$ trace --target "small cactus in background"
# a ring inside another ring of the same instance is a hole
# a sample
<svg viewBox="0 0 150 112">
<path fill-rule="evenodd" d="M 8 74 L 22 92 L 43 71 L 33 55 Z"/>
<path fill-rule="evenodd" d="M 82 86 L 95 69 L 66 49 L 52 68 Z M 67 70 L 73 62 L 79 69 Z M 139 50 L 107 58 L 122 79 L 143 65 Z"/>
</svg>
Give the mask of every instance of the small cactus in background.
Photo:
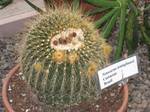
<svg viewBox="0 0 150 112">
<path fill-rule="evenodd" d="M 87 100 L 98 98 L 99 93 L 97 91 L 98 88 L 94 77 L 96 76 L 97 70 L 101 68 L 106 64 L 111 48 L 110 46 L 106 44 L 104 39 L 100 38 L 94 27 L 94 26 L 89 18 L 85 18 L 79 11 L 73 11 L 69 9 L 63 8 L 59 8 L 61 9 L 50 10 L 46 13 L 37 18 L 31 27 L 26 35 L 25 49 L 23 53 L 22 60 L 22 71 L 25 76 L 27 81 L 31 86 L 33 88 L 38 92 L 39 99 L 47 104 L 54 105 L 61 105 L 62 107 L 79 103 L 83 101 L 89 101 Z"/>
</svg>

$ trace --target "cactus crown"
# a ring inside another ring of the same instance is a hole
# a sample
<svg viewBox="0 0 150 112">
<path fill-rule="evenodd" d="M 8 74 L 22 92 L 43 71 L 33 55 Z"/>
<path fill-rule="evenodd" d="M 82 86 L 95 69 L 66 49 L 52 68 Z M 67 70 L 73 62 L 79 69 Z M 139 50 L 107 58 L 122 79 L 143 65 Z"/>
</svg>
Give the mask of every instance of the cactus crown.
<svg viewBox="0 0 150 112">
<path fill-rule="evenodd" d="M 106 62 L 106 58 L 109 54 L 110 48 L 105 42 L 102 38 L 100 38 L 93 25 L 90 19 L 84 17 L 80 12 L 76 12 L 66 8 L 64 9 L 60 9 L 50 10 L 46 13 L 37 18 L 34 23 L 31 27 L 26 35 L 25 49 L 23 53 L 22 60 L 22 69 L 27 81 L 31 86 L 31 87 L 36 89 L 38 92 L 40 100 L 46 102 L 46 104 L 55 105 L 61 105 L 63 106 L 76 104 L 86 100 L 89 100 L 97 97 L 98 96 L 96 83 L 95 78 L 96 71 L 102 67 Z"/>
</svg>

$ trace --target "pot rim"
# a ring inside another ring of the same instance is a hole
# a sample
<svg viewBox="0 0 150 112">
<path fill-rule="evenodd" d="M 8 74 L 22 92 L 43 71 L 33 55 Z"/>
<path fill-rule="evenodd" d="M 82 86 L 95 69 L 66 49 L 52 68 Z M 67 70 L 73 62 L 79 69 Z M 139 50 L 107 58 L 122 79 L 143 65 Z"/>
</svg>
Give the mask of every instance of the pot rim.
<svg viewBox="0 0 150 112">
<path fill-rule="evenodd" d="M 11 78 L 16 72 L 20 67 L 20 64 L 17 64 L 16 66 L 12 68 L 6 76 L 7 77 L 2 80 L 3 84 L 2 91 L 2 99 L 5 107 L 8 112 L 15 112 L 13 109 L 13 108 L 9 102 L 8 99 L 7 92 L 9 84 L 9 82 Z M 129 96 L 128 89 L 128 85 L 126 84 L 122 86 L 121 92 L 125 94 L 123 94 L 123 99 L 122 103 L 120 107 L 117 111 L 118 112 L 126 112 L 127 111 L 128 99 L 128 94 Z"/>
</svg>

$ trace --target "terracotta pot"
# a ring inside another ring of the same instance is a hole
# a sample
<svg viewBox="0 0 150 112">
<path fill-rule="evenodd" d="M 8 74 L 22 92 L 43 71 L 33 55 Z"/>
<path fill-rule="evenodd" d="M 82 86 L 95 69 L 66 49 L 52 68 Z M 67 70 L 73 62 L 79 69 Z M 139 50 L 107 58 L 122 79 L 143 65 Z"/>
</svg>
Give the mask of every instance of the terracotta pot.
<svg viewBox="0 0 150 112">
<path fill-rule="evenodd" d="M 7 93 L 10 80 L 13 75 L 15 75 L 15 73 L 19 70 L 20 66 L 19 64 L 17 65 L 12 69 L 10 71 L 6 76 L 5 80 L 4 78 L 3 80 L 2 95 L 3 102 L 7 112 L 15 112 L 13 109 L 13 108 L 9 102 L 7 94 L 8 96 L 8 93 Z M 123 86 L 121 90 L 121 92 L 123 95 L 123 101 L 120 108 L 116 111 L 119 112 L 126 112 L 127 111 L 128 99 L 128 85 L 127 84 Z"/>
</svg>

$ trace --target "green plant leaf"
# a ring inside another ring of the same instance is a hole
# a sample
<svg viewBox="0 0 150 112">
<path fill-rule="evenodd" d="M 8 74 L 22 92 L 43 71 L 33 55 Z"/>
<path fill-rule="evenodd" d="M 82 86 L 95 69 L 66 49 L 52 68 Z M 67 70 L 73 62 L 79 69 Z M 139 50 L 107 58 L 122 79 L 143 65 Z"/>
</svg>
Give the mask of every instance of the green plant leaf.
<svg viewBox="0 0 150 112">
<path fill-rule="evenodd" d="M 137 8 L 133 2 L 131 0 L 130 3 L 129 3 L 131 8 L 134 12 L 137 17 L 139 14 L 139 12 Z"/>
<path fill-rule="evenodd" d="M 80 0 L 73 0 L 72 2 L 74 12 L 75 11 L 79 8 L 80 4 Z"/>
<path fill-rule="evenodd" d="M 150 4 L 149 4 L 145 7 L 144 11 L 150 10 Z"/>
<path fill-rule="evenodd" d="M 114 56 L 115 60 L 117 60 L 121 57 L 123 48 L 125 34 L 125 30 L 126 20 L 126 11 L 128 0 L 121 0 L 122 4 L 121 11 L 120 19 L 119 30 L 119 37 L 117 39 L 117 46 L 115 52 L 115 58 Z"/>
<path fill-rule="evenodd" d="M 147 30 L 149 30 L 150 33 L 150 10 L 145 10 L 144 13 L 144 25 Z M 147 5 L 146 6 L 147 8 Z"/>
<path fill-rule="evenodd" d="M 96 6 L 109 7 L 113 8 L 114 7 L 119 6 L 119 3 L 117 1 L 113 1 L 103 0 L 83 0 L 88 3 Z"/>
<path fill-rule="evenodd" d="M 106 14 L 101 18 L 95 22 L 95 27 L 98 28 L 106 21 L 117 11 L 116 7 L 115 9 L 113 9 L 108 13 Z"/>
<path fill-rule="evenodd" d="M 127 23 L 126 30 L 126 34 L 125 38 L 128 51 L 129 54 L 133 53 L 134 50 L 134 46 L 136 42 L 134 40 L 134 33 L 133 35 L 134 31 L 135 20 L 136 22 L 135 17 L 135 13 L 132 11 L 131 11 L 128 16 L 129 17 Z"/>
<path fill-rule="evenodd" d="M 97 8 L 97 7 L 91 10 L 86 12 L 85 14 L 88 16 L 97 15 L 95 14 L 101 13 L 111 8 L 106 7 L 98 8 Z"/>
<path fill-rule="evenodd" d="M 116 11 L 114 15 L 113 15 L 106 28 L 103 30 L 102 37 L 107 38 L 108 38 L 108 37 L 110 34 L 116 22 L 118 16 L 120 12 L 118 9 L 117 12 Z"/>
<path fill-rule="evenodd" d="M 144 40 L 146 44 L 150 45 L 150 36 L 148 36 L 145 30 L 146 30 L 144 26 L 139 27 L 141 28 L 141 30 Z"/>
<path fill-rule="evenodd" d="M 44 11 L 40 8 L 38 7 L 28 0 L 25 0 L 26 4 L 27 3 L 34 9 L 38 12 L 40 13 L 44 13 Z"/>
<path fill-rule="evenodd" d="M 137 17 L 136 15 L 133 21 L 134 24 L 133 29 L 133 50 L 136 50 L 140 41 L 140 33 L 139 35 L 140 31 L 139 22 L 137 18 Z"/>
</svg>

